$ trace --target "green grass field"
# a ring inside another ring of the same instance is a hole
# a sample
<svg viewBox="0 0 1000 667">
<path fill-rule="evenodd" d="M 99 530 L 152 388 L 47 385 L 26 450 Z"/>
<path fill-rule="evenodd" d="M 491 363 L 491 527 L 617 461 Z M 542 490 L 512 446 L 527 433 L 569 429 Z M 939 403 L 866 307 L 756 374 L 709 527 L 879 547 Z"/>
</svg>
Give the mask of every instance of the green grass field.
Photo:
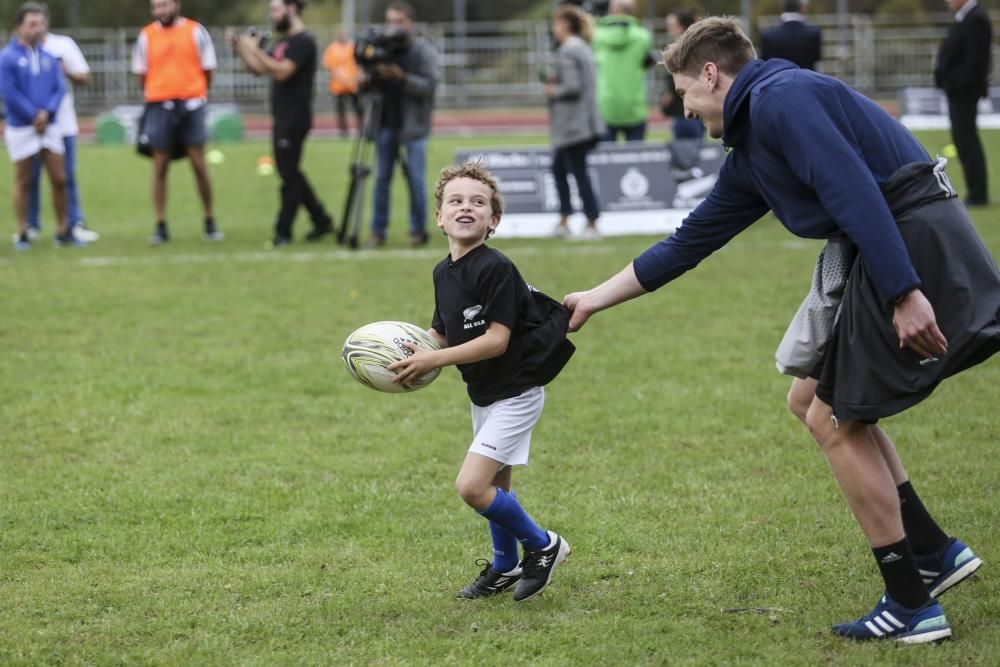
<svg viewBox="0 0 1000 667">
<path fill-rule="evenodd" d="M 815 445 L 783 405 L 788 382 L 774 370 L 773 351 L 806 288 L 819 243 L 793 238 L 771 218 L 760 222 L 695 271 L 657 293 L 598 316 L 574 339 L 579 353 L 548 391 L 548 406 L 535 434 L 532 464 L 514 477 L 520 498 L 538 520 L 568 537 L 575 551 L 543 598 L 516 607 L 509 596 L 469 604 L 455 601 L 452 594 L 479 572 L 473 560 L 490 554 L 486 524 L 457 498 L 452 484 L 470 437 L 469 408 L 457 370 L 450 369 L 430 388 L 410 395 L 380 395 L 350 380 L 338 356 L 344 336 L 360 324 L 386 318 L 429 324 L 433 303 L 430 269 L 447 251 L 442 237 L 420 252 L 406 249 L 402 187 L 398 187 L 390 249 L 351 254 L 330 243 L 268 251 L 278 180 L 254 175 L 254 163 L 266 144 L 223 146 L 228 160 L 213 171 L 225 244 L 204 245 L 192 179 L 184 163 L 173 172 L 170 215 L 175 242 L 150 249 L 149 165 L 127 148 L 82 147 L 80 174 L 89 221 L 105 237 L 87 249 L 54 249 L 47 240 L 25 254 L 0 244 L 0 379 L 0 665 L 538 664 L 542 665 L 721 664 L 878 665 L 995 664 L 1000 650 L 1000 563 L 997 360 L 949 381 L 923 406 L 885 422 L 926 502 L 947 530 L 962 536 L 987 563 L 977 578 L 943 598 L 956 640 L 933 648 L 849 644 L 831 637 L 827 626 L 867 612 L 881 591 L 875 564 Z M 602 281 L 655 240 L 613 237 L 595 245 L 544 240 L 496 241 L 532 283 L 557 297 Z M 316 140 L 308 147 L 307 172 L 339 217 L 348 144 Z M 479 137 L 432 141 L 431 174 L 459 148 L 543 140 Z M 996 256 L 1000 254 L 1000 207 L 974 211 L 975 222 Z M 1000 133 L 989 133 L 994 195 L 1000 197 Z M 932 152 L 949 143 L 941 132 L 920 135 Z M 11 183 L 10 166 L 2 161 L 0 183 Z"/>
</svg>

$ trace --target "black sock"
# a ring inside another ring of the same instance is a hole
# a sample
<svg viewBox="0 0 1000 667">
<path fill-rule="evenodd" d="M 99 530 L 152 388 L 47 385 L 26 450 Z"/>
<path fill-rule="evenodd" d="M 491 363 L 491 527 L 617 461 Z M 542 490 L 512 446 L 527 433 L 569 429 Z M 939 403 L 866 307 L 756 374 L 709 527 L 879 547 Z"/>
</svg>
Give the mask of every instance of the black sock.
<svg viewBox="0 0 1000 667">
<path fill-rule="evenodd" d="M 929 514 L 910 482 L 907 481 L 897 487 L 901 508 L 902 519 L 905 532 L 914 554 L 925 555 L 937 553 L 947 545 L 949 538 Z"/>
<path fill-rule="evenodd" d="M 906 538 L 896 543 L 872 549 L 877 562 L 888 593 L 897 603 L 910 608 L 917 608 L 924 604 L 929 598 L 929 594 L 916 566 L 911 548 Z"/>
<path fill-rule="evenodd" d="M 213 217 L 207 216 L 204 221 L 204 229 L 207 231 L 215 231 L 215 222 Z"/>
</svg>

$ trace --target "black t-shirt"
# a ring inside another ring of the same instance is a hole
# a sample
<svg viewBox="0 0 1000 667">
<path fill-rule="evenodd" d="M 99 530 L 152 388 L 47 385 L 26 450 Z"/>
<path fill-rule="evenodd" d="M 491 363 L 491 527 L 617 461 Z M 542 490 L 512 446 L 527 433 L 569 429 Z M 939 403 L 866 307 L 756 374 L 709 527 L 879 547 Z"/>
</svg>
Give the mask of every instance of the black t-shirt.
<svg viewBox="0 0 1000 667">
<path fill-rule="evenodd" d="M 317 47 L 314 39 L 307 31 L 293 35 L 287 35 L 275 43 L 269 54 L 278 61 L 288 59 L 296 63 L 296 68 L 292 76 L 282 82 L 272 79 L 271 98 L 271 105 L 275 126 L 301 126 L 312 127 L 312 105 L 314 82 L 317 66 Z"/>
<path fill-rule="evenodd" d="M 444 336 L 449 346 L 457 346 L 483 335 L 492 321 L 511 329 L 511 338 L 505 353 L 499 357 L 458 366 L 467 385 L 470 398 L 475 405 L 486 406 L 499 400 L 519 395 L 531 387 L 545 385 L 557 376 L 576 348 L 567 339 L 568 313 L 562 305 L 526 284 L 514 264 L 500 252 L 482 244 L 455 262 L 448 256 L 434 268 L 435 306 L 432 327 Z"/>
</svg>

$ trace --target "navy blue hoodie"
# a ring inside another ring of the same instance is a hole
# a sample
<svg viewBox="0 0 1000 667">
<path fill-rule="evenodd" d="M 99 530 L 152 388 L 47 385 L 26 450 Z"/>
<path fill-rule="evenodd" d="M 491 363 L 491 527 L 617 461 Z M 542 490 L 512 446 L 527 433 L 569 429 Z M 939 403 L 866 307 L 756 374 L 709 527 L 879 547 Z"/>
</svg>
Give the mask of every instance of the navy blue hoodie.
<svg viewBox="0 0 1000 667">
<path fill-rule="evenodd" d="M 931 159 L 914 137 L 875 103 L 836 79 L 797 67 L 786 60 L 753 61 L 738 74 L 725 98 L 723 142 L 731 149 L 721 169 L 719 179 L 707 198 L 689 215 L 673 235 L 646 250 L 633 262 L 637 278 L 646 291 L 653 291 L 689 270 L 770 210 L 790 232 L 804 238 L 824 239 L 846 235 L 855 243 L 885 301 L 892 302 L 921 284 L 879 186 L 902 166 Z"/>
</svg>

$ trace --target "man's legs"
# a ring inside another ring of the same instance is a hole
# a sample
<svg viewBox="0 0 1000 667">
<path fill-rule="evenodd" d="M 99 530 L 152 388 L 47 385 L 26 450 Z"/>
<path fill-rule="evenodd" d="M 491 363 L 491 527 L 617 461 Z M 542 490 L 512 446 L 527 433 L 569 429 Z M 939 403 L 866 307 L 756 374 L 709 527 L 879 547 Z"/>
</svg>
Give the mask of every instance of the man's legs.
<svg viewBox="0 0 1000 667">
<path fill-rule="evenodd" d="M 382 128 L 376 138 L 376 156 L 375 173 L 376 177 L 373 192 L 372 241 L 379 246 L 384 242 L 386 237 L 390 211 L 390 190 L 392 177 L 395 166 L 398 150 L 397 136 L 394 130 Z"/>
<path fill-rule="evenodd" d="M 78 184 L 76 177 L 77 153 L 77 136 L 63 136 L 65 151 L 64 156 L 68 213 L 70 228 L 84 223 L 85 218 L 81 207 Z"/>
<path fill-rule="evenodd" d="M 27 233 L 28 223 L 28 195 L 32 174 L 33 164 L 38 155 L 14 162 L 14 186 L 12 196 L 16 221 L 19 235 L 23 236 Z"/>
<path fill-rule="evenodd" d="M 41 231 L 41 217 L 40 196 L 42 164 L 40 156 L 36 155 L 32 160 L 32 164 L 31 177 L 29 185 L 28 199 L 27 222 L 28 226 L 36 232 Z"/>
<path fill-rule="evenodd" d="M 157 225 L 165 225 L 166 219 L 165 209 L 167 189 L 167 176 L 170 165 L 170 154 L 168 150 L 154 149 L 152 151 L 153 168 L 152 177 L 152 194 L 154 209 L 154 213 Z"/>
<path fill-rule="evenodd" d="M 41 159 L 51 183 L 53 202 L 55 210 L 58 228 L 57 234 L 60 238 L 69 235 L 69 224 L 67 207 L 66 172 L 63 156 L 48 150 L 43 149 L 41 153 Z"/>
<path fill-rule="evenodd" d="M 188 158 L 195 176 L 198 191 L 203 206 L 204 214 L 206 220 L 214 220 L 212 186 L 207 166 L 204 155 L 204 145 L 191 145 L 186 148 Z"/>
<path fill-rule="evenodd" d="M 551 168 L 555 187 L 558 195 L 560 211 L 560 218 L 554 232 L 555 236 L 565 237 L 569 235 L 568 220 L 573 211 L 570 190 L 568 180 L 568 159 L 565 148 L 556 148 L 553 153 Z"/>
<path fill-rule="evenodd" d="M 645 138 L 647 126 L 646 122 L 644 121 L 636 125 L 624 128 L 625 138 L 627 142 L 643 141 Z"/>
<path fill-rule="evenodd" d="M 427 242 L 426 224 L 427 210 L 426 175 L 427 147 L 428 139 L 426 137 L 405 143 L 405 152 L 404 165 L 410 200 L 410 229 L 411 245 L 422 245 Z"/>
<path fill-rule="evenodd" d="M 976 123 L 978 96 L 972 95 L 964 95 L 955 97 L 948 96 L 948 105 L 952 136 L 961 163 L 967 186 L 966 202 L 975 205 L 985 205 L 989 200 L 986 162 Z"/>
<path fill-rule="evenodd" d="M 345 138 L 348 134 L 347 119 L 347 99 L 348 95 L 340 94 L 334 94 L 334 105 L 341 136 Z"/>
</svg>

